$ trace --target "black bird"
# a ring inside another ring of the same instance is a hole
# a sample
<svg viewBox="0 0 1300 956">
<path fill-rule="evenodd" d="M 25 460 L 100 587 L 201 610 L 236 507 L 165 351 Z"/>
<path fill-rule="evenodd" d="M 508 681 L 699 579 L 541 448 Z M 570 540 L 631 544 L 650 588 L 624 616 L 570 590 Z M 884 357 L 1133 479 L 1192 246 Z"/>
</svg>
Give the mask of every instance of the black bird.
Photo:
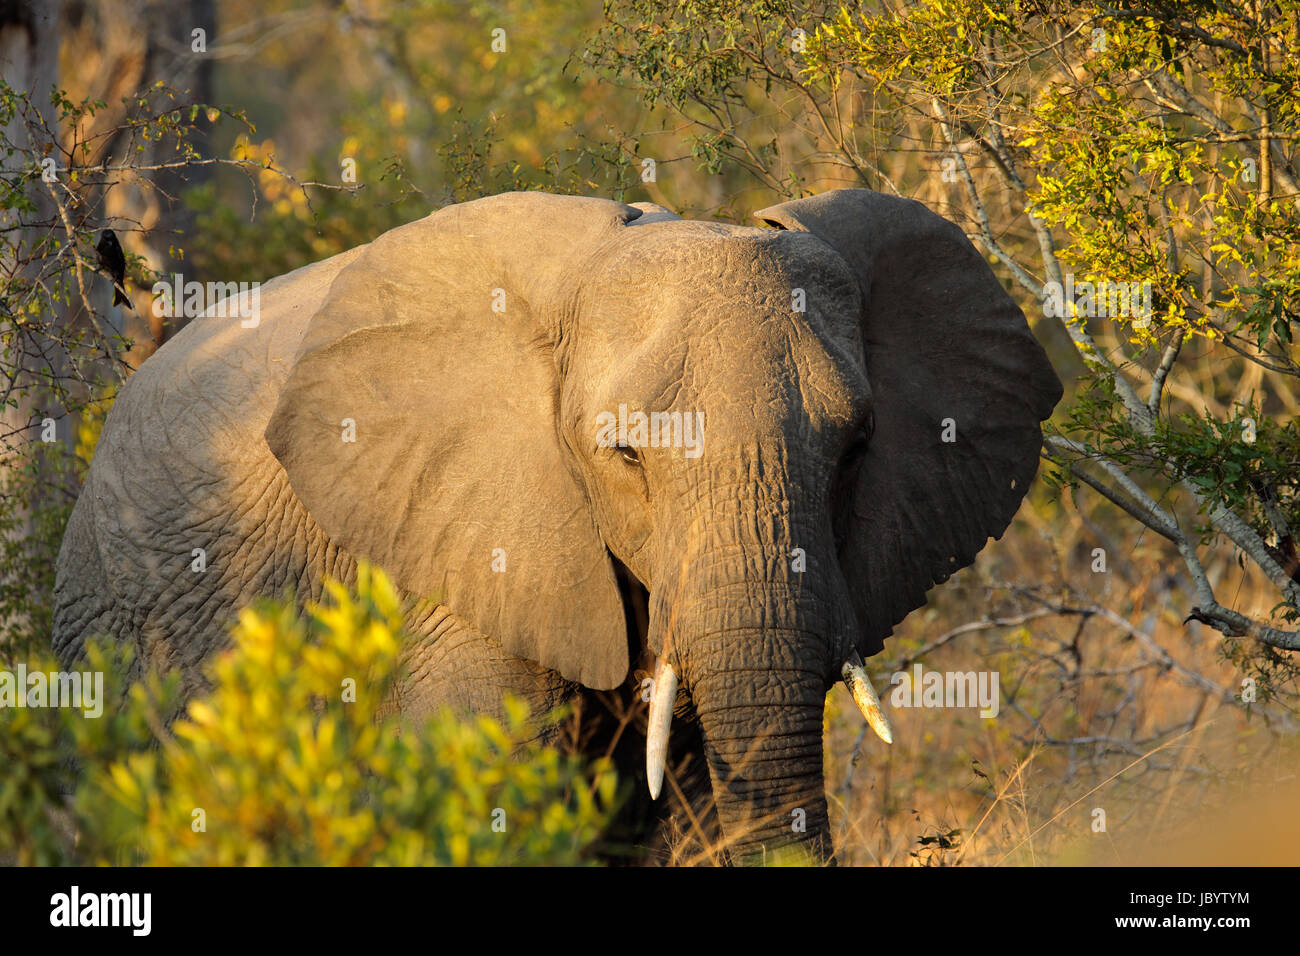
<svg viewBox="0 0 1300 956">
<path fill-rule="evenodd" d="M 126 266 L 124 253 L 114 232 L 110 229 L 104 229 L 96 246 L 100 268 L 107 272 L 114 284 L 115 295 L 113 301 L 113 306 L 130 302 L 124 290 L 125 266 Z"/>
</svg>

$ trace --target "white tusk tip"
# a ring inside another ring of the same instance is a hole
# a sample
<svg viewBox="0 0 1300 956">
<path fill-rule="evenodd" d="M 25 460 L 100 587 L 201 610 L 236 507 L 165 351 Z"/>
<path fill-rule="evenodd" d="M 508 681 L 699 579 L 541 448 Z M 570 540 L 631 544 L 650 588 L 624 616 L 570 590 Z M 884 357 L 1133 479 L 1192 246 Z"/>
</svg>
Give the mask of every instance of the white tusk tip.
<svg viewBox="0 0 1300 956">
<path fill-rule="evenodd" d="M 648 786 L 652 800 L 656 800 L 661 792 L 668 749 L 668 739 L 678 686 L 678 679 L 671 666 L 661 659 L 656 664 L 656 675 L 649 710 L 647 736 L 646 763 Z"/>
<path fill-rule="evenodd" d="M 842 676 L 855 702 L 870 726 L 886 744 L 893 744 L 892 729 L 883 712 L 881 705 L 860 657 L 854 650 L 842 666 Z"/>
</svg>

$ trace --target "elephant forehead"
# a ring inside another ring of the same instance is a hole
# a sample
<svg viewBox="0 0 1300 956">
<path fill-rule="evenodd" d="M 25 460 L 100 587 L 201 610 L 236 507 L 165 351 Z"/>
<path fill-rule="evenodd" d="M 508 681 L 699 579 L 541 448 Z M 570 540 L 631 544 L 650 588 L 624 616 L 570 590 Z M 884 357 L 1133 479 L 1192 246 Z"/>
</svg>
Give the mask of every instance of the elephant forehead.
<svg viewBox="0 0 1300 956">
<path fill-rule="evenodd" d="M 809 324 L 849 345 L 858 340 L 862 296 L 856 278 L 834 250 L 809 234 L 691 221 L 666 221 L 635 229 L 630 227 L 583 270 L 581 298 L 585 312 L 630 322 L 646 335 L 663 326 L 695 321 L 716 325 L 722 320 L 735 319 L 738 333 L 748 336 L 754 321 Z"/>
<path fill-rule="evenodd" d="M 590 339 L 626 356 L 646 352 L 680 374 L 714 374 L 724 364 L 729 381 L 749 372 L 770 378 L 781 367 L 790 380 L 848 379 L 850 389 L 865 391 L 859 284 L 839 255 L 812 235 L 691 221 L 666 221 L 635 229 L 628 227 L 612 252 L 604 253 L 583 279 L 578 318 Z"/>
<path fill-rule="evenodd" d="M 619 271 L 637 263 L 653 268 L 655 264 L 718 273 L 724 268 L 741 269 L 760 274 L 770 273 L 785 280 L 808 268 L 822 274 L 819 279 L 850 288 L 856 283 L 846 263 L 828 246 L 808 233 L 687 220 L 668 220 L 637 227 L 635 222 L 622 230 L 613 250 L 605 250 L 606 271 Z"/>
<path fill-rule="evenodd" d="M 748 439 L 764 430 L 785 433 L 794 422 L 802 422 L 816 430 L 850 426 L 864 416 L 872 400 L 859 338 L 847 344 L 792 318 L 769 319 L 742 312 L 700 317 L 698 324 L 662 322 L 643 338 L 610 351 L 598 348 L 599 358 L 580 372 L 581 384 L 571 388 L 571 397 L 581 396 L 591 412 L 616 410 L 621 403 L 635 410 L 705 413 L 711 434 L 719 437 L 729 429 Z"/>
</svg>

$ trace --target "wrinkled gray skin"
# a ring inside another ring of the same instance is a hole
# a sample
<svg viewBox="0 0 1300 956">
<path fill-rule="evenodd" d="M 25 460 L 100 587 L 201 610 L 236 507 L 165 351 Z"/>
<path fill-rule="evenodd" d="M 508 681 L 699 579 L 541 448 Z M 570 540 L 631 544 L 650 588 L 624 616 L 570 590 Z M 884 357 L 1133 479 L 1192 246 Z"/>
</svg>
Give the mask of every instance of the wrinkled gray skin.
<svg viewBox="0 0 1300 956">
<path fill-rule="evenodd" d="M 359 558 L 376 560 L 412 598 L 438 597 L 410 616 L 415 638 L 396 707 L 415 717 L 441 706 L 492 713 L 509 690 L 542 707 L 594 690 L 636 686 L 630 671 L 664 653 L 681 679 L 678 724 L 695 719 L 721 826 L 739 858 L 793 840 L 830 852 L 821 753 L 824 700 L 853 648 L 868 657 L 933 584 L 965 565 L 1008 524 L 1036 471 L 1040 426 L 1061 395 L 1060 385 L 1021 314 L 959 229 L 916 203 L 862 190 L 840 190 L 760 212 L 770 229 L 681 220 L 660 207 L 533 193 L 507 194 L 446 208 L 359 248 L 281 277 L 263 288 L 260 326 L 245 330 L 236 319 L 202 318 L 187 327 L 130 378 L 110 415 L 59 557 L 55 643 L 65 661 L 75 658 L 87 636 L 107 632 L 134 643 L 148 667 L 180 666 L 193 686 L 239 605 L 290 586 L 315 599 L 327 574 L 350 579 Z M 705 414 L 703 455 L 689 459 L 682 448 L 641 448 L 639 464 L 597 441 L 596 415 L 628 409 Z M 793 833 L 791 809 L 806 811 L 807 832 Z M 206 550 L 207 571 L 191 571 L 193 548 Z M 648 625 L 637 627 L 637 597 L 648 598 Z M 355 421 L 356 442 L 342 441 L 345 418 Z M 806 311 L 793 309 L 793 289 L 804 290 Z M 943 441 L 945 419 L 953 419 L 956 441 Z"/>
</svg>

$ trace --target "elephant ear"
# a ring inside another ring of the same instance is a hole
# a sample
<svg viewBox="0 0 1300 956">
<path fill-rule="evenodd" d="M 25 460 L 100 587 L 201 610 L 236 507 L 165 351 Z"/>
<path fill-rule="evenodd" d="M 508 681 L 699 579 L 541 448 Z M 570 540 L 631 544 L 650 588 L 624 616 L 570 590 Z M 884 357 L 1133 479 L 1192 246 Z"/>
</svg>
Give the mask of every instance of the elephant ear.
<svg viewBox="0 0 1300 956">
<path fill-rule="evenodd" d="M 308 328 L 264 436 L 296 493 L 330 540 L 353 556 L 377 562 L 409 594 L 438 600 L 519 658 L 532 660 L 590 688 L 609 689 L 624 681 L 629 663 L 625 617 L 610 560 L 557 428 L 560 389 L 553 349 L 572 280 L 602 243 L 642 213 L 619 202 L 516 192 L 454 206 L 382 235 L 338 275 Z"/>
<path fill-rule="evenodd" d="M 1061 384 L 1021 312 L 960 228 L 916 202 L 865 190 L 838 190 L 761 210 L 757 217 L 781 228 L 809 232 L 833 249 L 857 276 L 863 297 L 862 332 L 867 373 L 873 396 L 875 428 L 851 492 L 847 533 L 839 553 L 861 630 L 857 647 L 864 656 L 878 652 L 895 624 L 926 601 L 926 590 L 972 562 L 990 537 L 1001 537 L 1036 474 L 1041 441 L 1040 422 L 1049 416 L 1062 394 Z"/>
</svg>

